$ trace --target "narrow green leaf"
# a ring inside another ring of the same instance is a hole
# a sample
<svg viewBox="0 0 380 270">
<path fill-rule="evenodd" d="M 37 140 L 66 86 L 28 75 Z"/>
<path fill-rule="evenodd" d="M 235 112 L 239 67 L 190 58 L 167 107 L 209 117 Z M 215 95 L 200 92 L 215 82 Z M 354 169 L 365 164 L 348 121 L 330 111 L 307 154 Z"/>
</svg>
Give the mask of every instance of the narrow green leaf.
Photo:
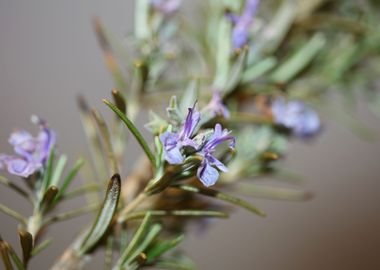
<svg viewBox="0 0 380 270">
<path fill-rule="evenodd" d="M 269 71 L 276 66 L 278 60 L 274 57 L 268 57 L 253 65 L 244 70 L 244 72 L 242 75 L 241 82 L 242 84 L 249 83 L 258 78 L 264 75 Z"/>
<path fill-rule="evenodd" d="M 112 96 L 114 100 L 115 104 L 119 110 L 125 114 L 126 114 L 127 110 L 127 106 L 126 101 L 124 97 L 121 92 L 115 89 L 113 89 L 112 92 Z"/>
<path fill-rule="evenodd" d="M 75 197 L 83 195 L 87 193 L 93 193 L 98 192 L 101 190 L 101 186 L 99 184 L 93 183 L 95 184 L 90 184 L 78 187 L 66 193 L 62 198 L 67 199 L 75 198 Z"/>
<path fill-rule="evenodd" d="M 55 222 L 58 222 L 77 217 L 94 211 L 98 209 L 99 208 L 99 204 L 95 203 L 96 204 L 91 204 L 87 206 L 62 213 L 58 214 L 48 218 L 44 221 L 44 226 L 50 225 L 51 224 Z"/>
<path fill-rule="evenodd" d="M 55 166 L 51 181 L 50 185 L 57 186 L 58 186 L 60 180 L 64 169 L 67 162 L 67 156 L 65 155 L 61 155 L 58 161 L 56 166 Z"/>
<path fill-rule="evenodd" d="M 199 79 L 192 79 L 181 97 L 179 106 L 183 114 L 186 115 L 189 107 L 190 108 L 191 108 L 197 100 L 198 98 L 200 88 L 199 90 L 199 88 L 200 84 Z"/>
<path fill-rule="evenodd" d="M 54 206 L 54 200 L 56 197 L 59 191 L 57 187 L 55 186 L 50 186 L 45 193 L 42 200 L 40 204 L 40 209 L 41 213 L 45 212 L 53 208 Z"/>
<path fill-rule="evenodd" d="M 228 76 L 228 82 L 227 80 L 223 92 L 224 97 L 226 95 L 235 89 L 237 85 L 241 82 L 241 78 L 243 70 L 245 69 L 247 56 L 248 54 L 248 50 L 246 49 L 242 49 L 244 50 L 240 51 L 235 62 L 232 66 Z"/>
<path fill-rule="evenodd" d="M 8 253 L 10 256 L 13 262 L 16 266 L 18 270 L 24 270 L 25 268 L 22 262 L 15 251 L 9 243 L 5 242 L 3 242 L 3 244 L 8 251 Z"/>
<path fill-rule="evenodd" d="M 324 46 L 326 42 L 326 39 L 324 35 L 320 33 L 317 33 L 301 48 L 290 58 L 282 64 L 275 70 L 271 76 L 272 80 L 279 83 L 287 83 L 292 79 L 301 71 L 307 66 L 308 66 L 315 57 L 321 50 Z"/>
<path fill-rule="evenodd" d="M 92 162 L 92 170 L 90 170 L 92 176 L 88 177 L 88 181 L 103 180 L 108 178 L 107 174 L 106 162 L 103 154 L 101 140 L 97 131 L 96 127 L 96 123 L 91 115 L 91 111 L 84 97 L 79 96 L 77 102 L 78 100 L 78 106 L 80 110 L 80 114 L 83 128 L 85 132 L 89 146 Z"/>
<path fill-rule="evenodd" d="M 4 242 L 0 242 L 0 251 L 4 265 L 6 270 L 13 270 L 13 267 L 9 256 L 9 252 Z"/>
<path fill-rule="evenodd" d="M 255 39 L 254 45 L 255 51 L 257 50 L 261 53 L 250 54 L 250 58 L 248 62 L 251 63 L 256 60 L 257 56 L 263 53 L 270 54 L 276 51 L 283 41 L 292 25 L 296 15 L 296 6 L 297 2 L 292 0 L 286 0 L 282 1 L 276 13 L 272 18 L 273 18 L 266 26 L 261 33 L 261 35 Z"/>
<path fill-rule="evenodd" d="M 142 135 L 135 126 L 123 112 L 119 110 L 116 106 L 109 101 L 103 98 L 103 102 L 112 110 L 117 114 L 126 125 L 131 132 L 135 137 L 138 142 L 151 162 L 152 166 L 155 166 L 155 158 L 149 147 L 149 146 L 145 140 Z"/>
<path fill-rule="evenodd" d="M 172 216 L 193 217 L 209 217 L 224 218 L 228 218 L 228 214 L 224 212 L 219 211 L 197 210 L 190 210 L 185 209 L 181 210 L 157 210 L 141 211 L 137 211 L 127 215 L 124 217 L 124 221 L 128 220 L 139 219 L 143 218 L 147 213 L 149 213 L 153 216 L 165 217 Z"/>
<path fill-rule="evenodd" d="M 111 73 L 118 88 L 122 90 L 126 90 L 127 88 L 127 84 L 123 74 L 114 55 L 113 54 L 111 45 L 100 21 L 96 16 L 93 21 L 94 28 L 98 39 L 99 44 L 103 52 L 105 62 L 107 66 L 107 67 Z"/>
<path fill-rule="evenodd" d="M 27 199 L 29 202 L 33 202 L 33 200 L 29 194 L 21 188 L 12 182 L 8 179 L 2 176 L 0 176 L 0 184 L 2 184 L 7 187 L 8 187 L 16 192 Z"/>
<path fill-rule="evenodd" d="M 156 258 L 160 257 L 161 255 L 174 248 L 184 239 L 184 236 L 182 235 L 179 236 L 173 239 L 162 241 L 161 241 L 156 244 L 151 248 L 149 250 L 147 253 L 147 259 L 148 263 L 152 261 Z"/>
<path fill-rule="evenodd" d="M 158 235 L 162 228 L 163 227 L 159 224 L 154 224 L 150 229 L 149 227 L 149 231 L 141 243 L 128 258 L 125 263 L 126 266 L 133 262 L 137 257 L 137 256 L 145 250 L 152 242 Z"/>
<path fill-rule="evenodd" d="M 244 208 L 262 217 L 265 217 L 266 215 L 264 212 L 257 208 L 253 206 L 249 203 L 244 200 L 241 199 L 231 195 L 223 193 L 219 191 L 207 188 L 202 188 L 189 185 L 179 184 L 180 185 L 175 185 L 172 187 L 178 188 L 182 190 L 202 195 L 216 198 L 230 203 Z"/>
<path fill-rule="evenodd" d="M 124 251 L 128 244 L 129 235 L 129 232 L 127 228 L 127 225 L 125 223 L 119 224 L 121 223 L 117 224 L 120 226 L 120 251 Z"/>
<path fill-rule="evenodd" d="M 52 241 L 52 239 L 50 238 L 43 241 L 43 242 L 33 248 L 32 253 L 31 251 L 31 256 L 33 257 L 37 255 L 49 246 Z"/>
<path fill-rule="evenodd" d="M 32 234 L 27 231 L 23 229 L 19 229 L 18 231 L 20 243 L 22 249 L 23 259 L 23 264 L 26 268 L 27 267 L 29 259 L 30 259 L 32 250 L 33 250 L 33 238 Z"/>
<path fill-rule="evenodd" d="M 216 29 L 217 35 L 217 41 L 215 61 L 216 61 L 215 66 L 216 67 L 213 85 L 219 89 L 223 89 L 228 81 L 230 72 L 231 65 L 230 61 L 231 55 L 231 38 L 230 40 L 231 32 L 231 23 L 227 20 L 223 18 L 219 22 Z"/>
<path fill-rule="evenodd" d="M 85 254 L 90 251 L 103 236 L 106 231 L 111 223 L 117 208 L 119 198 L 121 190 L 121 180 L 119 174 L 114 174 L 110 180 L 109 183 L 104 201 L 99 211 L 95 221 L 91 229 L 84 240 L 79 251 L 83 254 Z"/>
<path fill-rule="evenodd" d="M 61 187 L 60 188 L 56 197 L 55 198 L 54 203 L 57 203 L 60 198 L 64 195 L 68 187 L 74 178 L 77 174 L 80 169 L 83 165 L 84 164 L 84 160 L 81 158 L 77 160 L 77 161 L 64 180 Z"/>
<path fill-rule="evenodd" d="M 150 37 L 150 29 L 148 19 L 149 21 L 149 6 L 150 8 L 149 0 L 140 0 L 136 2 L 135 17 L 135 35 L 138 40 L 144 40 Z"/>
<path fill-rule="evenodd" d="M 298 201 L 302 201 L 307 200 L 312 198 L 312 193 L 307 191 L 298 190 L 287 188 L 273 187 L 257 185 L 245 184 L 240 184 L 238 187 L 238 191 L 244 194 L 256 197 L 272 199 L 285 200 Z"/>
<path fill-rule="evenodd" d="M 194 264 L 189 258 L 182 256 L 175 256 L 177 257 L 173 257 L 160 259 L 156 262 L 155 263 L 155 267 L 156 267 L 160 269 L 164 269 L 183 270 L 192 270 L 196 269 L 195 265 Z"/>
<path fill-rule="evenodd" d="M 26 220 L 21 214 L 14 210 L 13 210 L 2 204 L 0 204 L 0 211 L 9 216 L 19 221 L 20 223 L 25 224 L 26 224 Z"/>
<path fill-rule="evenodd" d="M 40 193 L 40 199 L 41 201 L 45 193 L 49 187 L 51 182 L 52 176 L 53 168 L 55 157 L 55 148 L 53 147 L 50 152 L 46 167 L 46 170 L 44 171 L 44 175 L 41 186 Z"/>
<path fill-rule="evenodd" d="M 110 135 L 108 128 L 102 116 L 96 109 L 92 110 L 92 113 L 97 124 L 106 149 L 106 153 L 107 153 L 110 172 L 111 174 L 118 173 L 119 173 L 118 164 L 114 153 Z"/>
<path fill-rule="evenodd" d="M 128 258 L 133 251 L 137 247 L 141 240 L 144 236 L 150 225 L 151 215 L 150 211 L 145 214 L 143 221 L 135 233 L 131 241 L 127 247 L 122 253 L 117 263 L 116 264 L 115 269 L 119 269 L 124 263 Z"/>
<path fill-rule="evenodd" d="M 113 258 L 114 244 L 115 243 L 114 239 L 114 235 L 109 235 L 107 239 L 105 251 L 104 268 L 104 270 L 111 270 Z"/>
</svg>

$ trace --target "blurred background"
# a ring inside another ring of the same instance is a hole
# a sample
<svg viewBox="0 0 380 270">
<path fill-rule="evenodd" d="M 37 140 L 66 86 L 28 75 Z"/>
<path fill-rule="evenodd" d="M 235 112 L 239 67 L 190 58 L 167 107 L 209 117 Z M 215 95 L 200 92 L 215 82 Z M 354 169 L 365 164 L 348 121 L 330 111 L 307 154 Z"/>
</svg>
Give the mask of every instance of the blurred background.
<svg viewBox="0 0 380 270">
<path fill-rule="evenodd" d="M 315 193 L 315 198 L 306 202 L 290 202 L 253 199 L 253 203 L 268 213 L 268 217 L 263 219 L 242 210 L 232 213 L 230 220 L 220 220 L 212 224 L 206 233 L 191 232 L 182 246 L 201 269 L 310 269 L 380 269 L 380 162 L 380 139 L 369 142 L 359 138 L 337 122 L 332 121 L 325 116 L 323 120 L 324 131 L 314 142 L 299 142 L 292 144 L 285 165 L 304 176 L 306 180 L 302 187 Z M 91 20 L 94 15 L 99 16 L 106 26 L 120 37 L 131 31 L 133 24 L 133 1 L 126 0 L 110 1 L 46 1 L 42 0 L 28 1 L 0 0 L 0 152 L 12 152 L 7 142 L 10 132 L 15 128 L 37 131 L 29 121 L 32 114 L 36 114 L 46 119 L 57 133 L 60 152 L 68 154 L 72 165 L 79 155 L 88 154 L 76 105 L 76 96 L 80 94 L 85 96 L 92 105 L 106 112 L 101 98 L 109 97 L 113 82 L 102 60 L 102 55 L 92 28 Z M 46 235 L 55 237 L 51 247 L 31 262 L 31 269 L 48 269 L 56 258 L 73 239 L 77 231 L 91 219 L 91 214 L 83 217 L 61 223 L 52 228 Z M 18 242 L 16 222 L 0 213 L 0 234 L 13 244 Z M 23 213 L 29 213 L 28 205 L 14 194 L 0 188 L 0 201 Z M 380 122 L 361 103 L 358 114 L 359 118 L 380 137 Z M 127 163 L 131 163 L 139 150 L 133 141 L 129 148 L 131 154 Z M 81 206 L 85 202 L 78 200 L 66 203 L 67 209 Z M 102 260 L 100 253 L 97 259 L 87 269 L 102 269 L 96 265 Z M 138 123 L 141 127 L 146 119 L 144 115 L 138 117 Z"/>
</svg>

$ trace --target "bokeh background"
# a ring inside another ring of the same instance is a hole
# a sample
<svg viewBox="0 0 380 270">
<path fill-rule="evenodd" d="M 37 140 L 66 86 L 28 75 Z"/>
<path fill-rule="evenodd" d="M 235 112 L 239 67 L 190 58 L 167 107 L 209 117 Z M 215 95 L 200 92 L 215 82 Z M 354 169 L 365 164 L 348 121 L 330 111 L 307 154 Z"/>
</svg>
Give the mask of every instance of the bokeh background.
<svg viewBox="0 0 380 270">
<path fill-rule="evenodd" d="M 306 177 L 303 187 L 317 194 L 312 201 L 304 202 L 290 202 L 255 199 L 251 201 L 268 213 L 268 218 L 262 219 L 241 210 L 234 212 L 229 220 L 215 222 L 205 234 L 190 233 L 182 246 L 197 263 L 200 269 L 281 269 L 285 270 L 318 269 L 380 269 L 380 140 L 367 142 L 324 115 L 324 133 L 312 142 L 293 142 L 285 165 Z M 55 1 L 39 0 L 30 1 L 0 0 L 0 152 L 10 152 L 11 148 L 7 143 L 9 133 L 16 127 L 37 131 L 29 120 L 32 113 L 45 118 L 57 132 L 60 152 L 68 153 L 72 165 L 77 156 L 88 153 L 79 118 L 75 100 L 78 94 L 84 95 L 92 105 L 107 113 L 100 100 L 108 96 L 113 83 L 105 66 L 91 24 L 92 17 L 96 15 L 120 37 L 131 31 L 133 24 L 133 0 L 92 1 L 76 0 Z M 89 215 L 61 223 L 52 228 L 46 235 L 55 237 L 50 248 L 32 261 L 30 269 L 47 269 L 74 237 L 76 232 L 90 220 L 92 216 Z M 18 248 L 16 222 L 0 213 L 0 234 Z M 23 213 L 31 211 L 23 199 L 0 187 L 0 202 L 9 205 Z M 358 118 L 380 136 L 380 120 L 369 113 L 364 103 L 359 105 Z M 84 202 L 79 199 L 67 203 L 61 210 L 80 207 Z M 87 269 L 102 269 L 101 253 Z M 138 147 L 133 142 L 129 148 L 131 154 L 126 163 L 133 162 Z M 141 115 L 138 120 L 141 127 L 146 118 Z M 195 6 L 195 1 L 185 1 L 187 6 Z"/>
</svg>

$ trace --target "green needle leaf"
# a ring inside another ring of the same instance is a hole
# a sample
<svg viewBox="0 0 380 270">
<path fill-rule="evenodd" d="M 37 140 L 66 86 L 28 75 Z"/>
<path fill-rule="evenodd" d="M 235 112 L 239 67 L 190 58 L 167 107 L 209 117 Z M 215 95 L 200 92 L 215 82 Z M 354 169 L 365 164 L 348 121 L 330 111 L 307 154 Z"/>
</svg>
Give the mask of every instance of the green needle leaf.
<svg viewBox="0 0 380 270">
<path fill-rule="evenodd" d="M 108 128 L 105 122 L 103 117 L 101 115 L 97 110 L 92 110 L 92 113 L 97 124 L 102 138 L 105 146 L 108 157 L 109 167 L 111 174 L 118 173 L 119 173 L 118 164 L 114 153 L 110 135 Z"/>
<path fill-rule="evenodd" d="M 19 213 L 14 210 L 13 210 L 2 204 L 0 204 L 0 211 L 9 216 L 17 220 L 23 224 L 26 224 L 26 221 L 24 217 Z"/>
<path fill-rule="evenodd" d="M 326 43 L 326 39 L 324 35 L 320 33 L 317 33 L 301 48 L 297 51 L 298 52 L 276 69 L 271 76 L 273 81 L 280 83 L 287 83 L 292 79 L 301 71 L 307 66 L 308 66 L 318 53 L 319 53 Z"/>
<path fill-rule="evenodd" d="M 91 250 L 95 245 L 103 236 L 111 223 L 117 208 L 119 198 L 121 190 L 121 180 L 119 174 L 114 174 L 110 180 L 108 186 L 103 204 L 100 209 L 96 219 L 91 229 L 81 245 L 80 252 L 83 254 L 85 254 Z"/>
<path fill-rule="evenodd" d="M 45 193 L 49 187 L 51 182 L 52 176 L 53 167 L 54 163 L 55 155 L 55 148 L 53 147 L 50 152 L 46 167 L 46 171 L 45 169 L 43 176 L 44 174 L 43 180 L 41 185 L 40 194 L 40 199 L 42 199 Z"/>
<path fill-rule="evenodd" d="M 158 224 L 154 224 L 149 230 L 148 234 L 145 236 L 142 242 L 135 250 L 131 256 L 126 260 L 125 265 L 128 265 L 134 261 L 140 253 L 142 253 L 151 243 L 157 236 L 161 230 L 162 228 L 162 226 Z"/>
<path fill-rule="evenodd" d="M 49 246 L 52 241 L 52 239 L 50 238 L 48 239 L 47 239 L 40 244 L 34 247 L 31 253 L 32 258 L 33 257 L 40 253 L 41 252 L 46 248 Z"/>
<path fill-rule="evenodd" d="M 67 156 L 65 155 L 61 155 L 59 159 L 56 166 L 55 166 L 51 181 L 50 185 L 58 186 L 59 181 L 61 177 L 67 161 Z"/>
<path fill-rule="evenodd" d="M 238 191 L 239 191 L 243 194 L 263 198 L 282 200 L 300 201 L 304 201 L 312 198 L 312 194 L 311 192 L 293 189 L 287 188 L 273 187 L 257 185 L 240 184 L 238 187 Z"/>
<path fill-rule="evenodd" d="M 12 260 L 16 266 L 18 270 L 23 270 L 26 268 L 23 265 L 23 264 L 18 256 L 10 244 L 6 242 L 3 242 L 4 247 L 7 249 L 8 253 L 10 256 Z"/>
<path fill-rule="evenodd" d="M 161 255 L 174 248 L 185 238 L 183 237 L 185 236 L 181 235 L 171 240 L 162 241 L 156 244 L 151 248 L 149 250 L 147 253 L 147 259 L 148 263 L 152 261 L 152 260 L 161 256 Z"/>
<path fill-rule="evenodd" d="M 9 251 L 5 243 L 6 242 L 1 241 L 0 244 L 0 251 L 4 265 L 6 270 L 13 270 L 13 268 L 12 264 L 10 260 L 9 253 Z"/>
<path fill-rule="evenodd" d="M 2 184 L 10 188 L 22 196 L 26 198 L 29 202 L 33 202 L 33 200 L 28 193 L 18 186 L 6 178 L 2 176 L 0 176 L 0 184 Z"/>
<path fill-rule="evenodd" d="M 123 221 L 143 218 L 147 213 L 149 213 L 153 216 L 157 216 L 164 217 L 172 216 L 193 217 L 211 217 L 224 218 L 228 218 L 228 214 L 224 212 L 219 211 L 197 210 L 188 210 L 184 209 L 186 210 L 158 210 L 140 211 L 134 212 L 125 216 Z"/>
<path fill-rule="evenodd" d="M 115 269 L 119 269 L 124 263 L 128 258 L 133 250 L 137 247 L 141 240 L 144 236 L 149 227 L 151 218 L 151 213 L 148 211 L 145 215 L 143 220 L 141 224 L 135 233 L 131 241 L 127 247 L 122 253 L 117 263 L 116 264 Z"/>
<path fill-rule="evenodd" d="M 138 142 L 146 154 L 150 161 L 153 167 L 155 167 L 156 161 L 155 163 L 155 158 L 148 145 L 142 135 L 135 126 L 123 112 L 118 109 L 116 105 L 112 104 L 109 100 L 103 99 L 103 102 L 112 110 L 117 114 L 126 125 L 131 132 L 135 137 Z"/>
<path fill-rule="evenodd" d="M 244 208 L 262 217 L 265 217 L 266 215 L 264 212 L 257 208 L 253 206 L 249 203 L 244 200 L 241 199 L 228 194 L 223 193 L 219 191 L 207 188 L 202 188 L 189 185 L 185 185 L 179 184 L 181 185 L 173 185 L 173 187 L 178 188 L 185 191 L 196 193 L 202 195 L 216 198 L 230 203 Z"/>
<path fill-rule="evenodd" d="M 125 114 L 126 114 L 127 108 L 126 110 L 127 106 L 126 101 L 123 95 L 118 90 L 114 89 L 113 89 L 111 93 L 115 103 L 118 109 Z"/>
<path fill-rule="evenodd" d="M 50 217 L 44 221 L 44 226 L 46 226 L 52 224 L 53 222 L 57 222 L 62 221 L 76 217 L 88 213 L 92 212 L 99 208 L 99 204 L 95 203 L 87 206 L 69 211 L 55 215 L 55 216 Z"/>
<path fill-rule="evenodd" d="M 112 49 L 111 45 L 105 32 L 103 26 L 98 18 L 95 17 L 93 21 L 95 32 L 97 36 L 98 40 L 99 43 L 103 52 L 105 62 L 113 77 L 116 84 L 119 89 L 126 90 L 127 88 L 127 84 L 121 69 L 120 68 L 114 55 Z"/>
<path fill-rule="evenodd" d="M 78 159 L 77 161 L 64 180 L 60 189 L 59 190 L 57 195 L 54 200 L 54 204 L 56 204 L 60 198 L 64 195 L 68 187 L 74 178 L 77 174 L 80 169 L 83 165 L 84 164 L 84 160 L 81 158 L 82 159 Z"/>
<path fill-rule="evenodd" d="M 18 231 L 20 243 L 22 249 L 23 259 L 23 264 L 26 268 L 31 255 L 31 253 L 33 249 L 33 236 L 27 231 L 23 229 L 19 229 Z"/>
<path fill-rule="evenodd" d="M 54 206 L 53 202 L 55 198 L 59 191 L 57 187 L 55 186 L 50 186 L 45 193 L 41 202 L 40 206 L 40 210 L 42 213 L 48 211 L 48 210 L 53 208 Z"/>
</svg>

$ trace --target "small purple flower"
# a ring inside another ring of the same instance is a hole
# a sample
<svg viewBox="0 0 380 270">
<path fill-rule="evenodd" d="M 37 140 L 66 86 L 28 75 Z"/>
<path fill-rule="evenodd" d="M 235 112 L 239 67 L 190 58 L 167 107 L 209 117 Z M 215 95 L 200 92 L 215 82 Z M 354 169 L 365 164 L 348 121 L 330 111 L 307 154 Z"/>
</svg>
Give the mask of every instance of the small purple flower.
<svg viewBox="0 0 380 270">
<path fill-rule="evenodd" d="M 32 121 L 40 127 L 40 131 L 37 137 L 34 137 L 26 131 L 17 131 L 12 133 L 9 139 L 9 143 L 13 145 L 15 153 L 19 156 L 2 154 L 0 156 L 0 169 L 7 168 L 8 172 L 12 174 L 27 177 L 40 169 L 45 165 L 51 150 L 55 143 L 55 133 L 49 129 L 45 121 L 37 117 L 33 117 Z"/>
<path fill-rule="evenodd" d="M 212 112 L 214 116 L 222 116 L 226 119 L 230 117 L 230 114 L 226 106 L 223 104 L 220 92 L 216 91 L 214 91 L 212 98 L 208 104 L 205 108 L 206 110 L 210 110 Z"/>
<path fill-rule="evenodd" d="M 227 16 L 231 21 L 234 25 L 232 32 L 232 41 L 234 49 L 240 49 L 244 47 L 248 42 L 249 32 L 249 28 L 252 23 L 254 17 L 256 13 L 260 0 L 246 0 L 246 4 L 241 16 L 239 16 L 232 14 L 227 14 Z"/>
<path fill-rule="evenodd" d="M 199 152 L 199 154 L 203 156 L 203 159 L 199 168 L 198 167 L 197 176 L 206 187 L 214 185 L 219 177 L 219 173 L 217 169 L 223 172 L 227 172 L 228 170 L 226 166 L 216 158 L 212 155 L 218 145 L 229 140 L 230 144 L 230 148 L 235 148 L 235 137 L 228 135 L 231 133 L 226 129 L 222 130 L 221 124 L 215 124 L 214 132 L 203 146 Z"/>
<path fill-rule="evenodd" d="M 309 107 L 302 102 L 297 100 L 286 102 L 284 98 L 280 97 L 273 101 L 271 108 L 274 118 L 275 123 L 282 125 L 292 130 L 293 134 L 299 137 L 305 138 L 314 135 L 319 132 L 321 126 L 320 121 L 318 114 Z"/>
<path fill-rule="evenodd" d="M 195 110 L 195 103 L 193 108 L 189 108 L 187 117 L 183 126 L 179 133 L 175 133 L 167 131 L 160 135 L 160 139 L 163 145 L 164 149 L 165 159 L 171 164 L 180 164 L 184 162 L 184 157 L 181 152 L 182 147 L 190 146 L 196 150 L 199 146 L 191 137 L 196 127 L 200 120 L 200 113 Z"/>
<path fill-rule="evenodd" d="M 167 16 L 170 16 L 175 13 L 179 9 L 181 4 L 181 0 L 151 0 L 151 5 L 158 11 Z"/>
</svg>

